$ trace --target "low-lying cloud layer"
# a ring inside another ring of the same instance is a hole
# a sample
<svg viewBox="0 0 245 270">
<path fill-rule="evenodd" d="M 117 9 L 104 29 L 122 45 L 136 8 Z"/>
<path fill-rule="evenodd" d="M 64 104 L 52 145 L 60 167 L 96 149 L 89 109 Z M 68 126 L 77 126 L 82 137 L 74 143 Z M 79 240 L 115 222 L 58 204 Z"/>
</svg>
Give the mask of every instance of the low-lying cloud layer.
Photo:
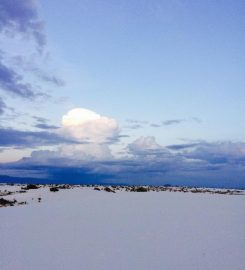
<svg viewBox="0 0 245 270">
<path fill-rule="evenodd" d="M 100 158 L 93 158 L 91 154 L 91 149 L 84 148 L 80 149 L 75 147 L 70 154 L 71 148 L 61 147 L 60 151 L 34 151 L 31 156 L 15 163 L 2 165 L 2 173 L 6 169 L 10 170 L 14 173 L 15 170 L 27 170 L 31 169 L 41 174 L 48 173 L 49 176 L 42 181 L 59 182 L 86 183 L 92 181 L 91 183 L 149 184 L 158 185 L 164 184 L 181 185 L 207 186 L 214 187 L 245 187 L 245 155 L 244 153 L 245 143 L 238 143 L 224 142 L 210 143 L 204 142 L 194 147 L 192 146 L 188 151 L 184 150 L 179 152 L 169 150 L 169 147 L 163 147 L 156 143 L 153 137 L 142 137 L 128 145 L 129 156 L 118 158 L 112 156 L 110 152 L 105 154 L 108 148 L 99 148 L 101 152 Z M 93 154 L 98 157 L 98 149 Z M 225 151 L 223 147 L 227 147 Z"/>
<path fill-rule="evenodd" d="M 36 122 L 35 127 L 44 130 L 24 131 L 7 128 L 0 128 L 0 149 L 13 148 L 37 148 L 31 155 L 11 164 L 1 164 L 2 168 L 10 170 L 14 174 L 15 170 L 27 170 L 32 169 L 41 175 L 46 175 L 48 181 L 76 181 L 84 182 L 82 176 L 86 175 L 87 179 L 92 179 L 96 182 L 139 184 L 175 184 L 238 187 L 245 187 L 245 143 L 224 141 L 218 142 L 208 142 L 203 140 L 186 142 L 188 143 L 163 146 L 159 144 L 153 136 L 140 137 L 124 146 L 124 154 L 119 157 L 114 155 L 109 147 L 113 144 L 126 136 L 121 134 L 117 122 L 113 119 L 84 108 L 77 108 L 67 112 L 62 118 L 61 127 L 50 125 L 47 119 L 40 117 L 32 117 Z M 40 146 L 52 146 L 52 150 L 39 150 Z"/>
</svg>

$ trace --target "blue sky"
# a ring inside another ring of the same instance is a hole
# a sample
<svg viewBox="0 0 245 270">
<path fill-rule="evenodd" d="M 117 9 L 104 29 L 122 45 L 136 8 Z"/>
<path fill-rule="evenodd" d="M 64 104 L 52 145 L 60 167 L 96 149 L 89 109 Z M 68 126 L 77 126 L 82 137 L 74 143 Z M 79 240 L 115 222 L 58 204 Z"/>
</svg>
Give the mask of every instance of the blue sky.
<svg viewBox="0 0 245 270">
<path fill-rule="evenodd" d="M 3 0 L 0 5 L 0 159 L 3 175 L 15 175 L 16 165 L 25 178 L 28 166 L 48 166 L 44 173 L 35 167 L 35 177 L 52 178 L 54 166 L 60 166 L 63 174 L 68 165 L 98 176 L 109 174 L 108 181 L 117 181 L 117 172 L 121 174 L 120 182 L 127 181 L 132 183 L 141 179 L 148 183 L 184 182 L 198 185 L 201 178 L 203 185 L 245 186 L 245 127 L 244 123 L 245 93 L 244 89 L 245 7 L 244 1 L 186 1 L 182 0 L 164 1 L 67 1 Z M 68 117 L 68 122 L 61 121 L 64 116 Z"/>
</svg>

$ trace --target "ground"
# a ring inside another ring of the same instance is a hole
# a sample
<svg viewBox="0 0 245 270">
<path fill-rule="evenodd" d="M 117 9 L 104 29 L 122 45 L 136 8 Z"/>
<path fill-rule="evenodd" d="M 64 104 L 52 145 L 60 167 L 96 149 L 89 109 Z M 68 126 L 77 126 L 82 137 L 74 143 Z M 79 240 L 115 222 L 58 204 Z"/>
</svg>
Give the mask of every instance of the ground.
<svg viewBox="0 0 245 270">
<path fill-rule="evenodd" d="M 16 198 L 18 202 L 27 201 L 27 205 L 18 205 L 0 208 L 0 230 L 1 236 L 0 255 L 0 270 L 62 270 L 75 270 L 79 269 L 94 270 L 156 270 L 160 269 L 175 270 L 245 270 L 244 252 L 245 248 L 245 195 L 236 195 L 183 192 L 128 192 L 116 189 L 116 193 L 96 190 L 92 187 L 76 187 L 69 189 L 61 189 L 57 192 L 51 192 L 47 186 L 36 189 L 31 189 L 26 192 L 3 196 L 6 199 L 12 200 Z M 8 190 L 17 191 L 21 190 L 21 186 L 1 186 L 1 191 Z"/>
</svg>

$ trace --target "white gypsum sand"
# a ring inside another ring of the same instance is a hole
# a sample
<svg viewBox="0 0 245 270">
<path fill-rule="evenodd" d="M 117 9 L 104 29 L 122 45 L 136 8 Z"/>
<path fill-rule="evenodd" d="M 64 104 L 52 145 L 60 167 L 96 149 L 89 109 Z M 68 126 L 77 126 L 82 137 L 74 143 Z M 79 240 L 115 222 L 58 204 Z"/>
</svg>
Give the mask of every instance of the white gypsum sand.
<svg viewBox="0 0 245 270">
<path fill-rule="evenodd" d="M 76 270 L 81 269 L 92 270 L 156 270 L 160 269 L 173 270 L 245 270 L 244 254 L 245 250 L 245 195 L 230 195 L 171 192 L 144 192 L 140 193 L 120 191 L 112 193 L 77 187 L 56 192 L 50 192 L 48 186 L 23 193 L 4 196 L 8 200 L 15 198 L 19 201 L 28 201 L 27 205 L 0 208 L 0 270 L 68 270 Z M 17 190 L 21 187 L 12 187 L 6 186 L 7 189 Z M 37 197 L 42 197 L 41 203 L 38 203 Z M 1 190 L 6 189 L 2 185 Z"/>
</svg>

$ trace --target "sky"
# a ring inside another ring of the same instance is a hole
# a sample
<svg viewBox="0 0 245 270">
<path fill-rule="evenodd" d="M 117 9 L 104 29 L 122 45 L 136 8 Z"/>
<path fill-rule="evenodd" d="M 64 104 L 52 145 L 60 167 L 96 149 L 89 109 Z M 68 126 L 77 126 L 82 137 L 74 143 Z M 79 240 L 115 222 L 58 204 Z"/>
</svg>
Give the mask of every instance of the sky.
<svg viewBox="0 0 245 270">
<path fill-rule="evenodd" d="M 51 181 L 144 184 L 161 184 L 245 187 L 245 127 L 244 123 L 245 103 L 245 53 L 245 1 L 195 1 L 175 0 L 129 1 L 41 0 L 0 0 L 0 181 Z"/>
</svg>

